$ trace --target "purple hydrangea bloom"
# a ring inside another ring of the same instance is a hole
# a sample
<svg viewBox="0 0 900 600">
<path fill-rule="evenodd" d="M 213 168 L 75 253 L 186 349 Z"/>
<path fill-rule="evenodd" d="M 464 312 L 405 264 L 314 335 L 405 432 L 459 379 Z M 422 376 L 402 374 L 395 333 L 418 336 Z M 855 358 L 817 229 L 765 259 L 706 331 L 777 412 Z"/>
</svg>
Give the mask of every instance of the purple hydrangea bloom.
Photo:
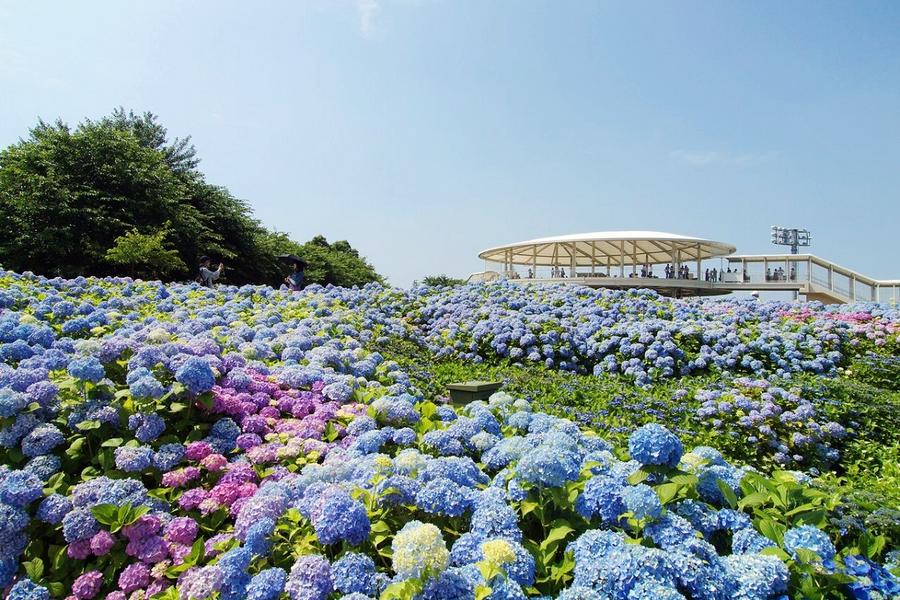
<svg viewBox="0 0 900 600">
<path fill-rule="evenodd" d="M 326 600 L 334 589 L 334 580 L 328 560 L 319 555 L 312 554 L 299 557 L 292 568 L 284 589 L 292 600 Z"/>
</svg>

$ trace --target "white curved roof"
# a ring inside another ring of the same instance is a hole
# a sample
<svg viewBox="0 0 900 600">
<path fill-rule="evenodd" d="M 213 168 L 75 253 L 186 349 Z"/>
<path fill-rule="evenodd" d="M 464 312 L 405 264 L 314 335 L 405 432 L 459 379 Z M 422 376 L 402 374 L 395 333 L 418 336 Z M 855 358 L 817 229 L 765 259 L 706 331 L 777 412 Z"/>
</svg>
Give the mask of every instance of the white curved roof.
<svg viewBox="0 0 900 600">
<path fill-rule="evenodd" d="M 727 243 L 672 233 L 649 231 L 606 231 L 541 238 L 490 248 L 479 253 L 479 257 L 492 262 L 544 266 L 570 266 L 574 255 L 574 266 L 656 264 L 693 261 L 731 254 L 736 251 L 736 247 Z"/>
</svg>

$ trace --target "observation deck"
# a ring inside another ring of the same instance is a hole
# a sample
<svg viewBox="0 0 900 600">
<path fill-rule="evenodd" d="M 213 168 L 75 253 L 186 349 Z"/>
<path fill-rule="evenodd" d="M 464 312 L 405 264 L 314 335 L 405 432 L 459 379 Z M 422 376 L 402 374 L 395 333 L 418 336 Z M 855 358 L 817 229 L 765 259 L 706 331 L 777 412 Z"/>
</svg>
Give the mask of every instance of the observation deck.
<svg viewBox="0 0 900 600">
<path fill-rule="evenodd" d="M 478 255 L 486 262 L 486 271 L 471 275 L 469 281 L 507 280 L 517 283 L 571 283 L 590 287 L 619 289 L 648 288 L 673 297 L 724 295 L 733 292 L 789 292 L 826 303 L 846 303 L 860 301 L 895 303 L 900 299 L 900 279 L 878 280 L 811 254 L 777 254 L 737 255 L 732 245 L 707 239 L 653 231 L 620 231 L 587 233 L 537 239 L 486 249 Z M 498 263 L 498 270 L 487 270 L 488 263 Z"/>
</svg>

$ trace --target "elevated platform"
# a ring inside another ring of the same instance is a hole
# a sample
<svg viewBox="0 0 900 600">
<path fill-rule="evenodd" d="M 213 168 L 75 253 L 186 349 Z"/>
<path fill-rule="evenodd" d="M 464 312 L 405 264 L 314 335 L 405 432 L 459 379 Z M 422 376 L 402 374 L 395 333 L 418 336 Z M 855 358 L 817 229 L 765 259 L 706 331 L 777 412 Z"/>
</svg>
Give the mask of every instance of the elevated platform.
<svg viewBox="0 0 900 600">
<path fill-rule="evenodd" d="M 896 304 L 900 299 L 900 280 L 877 280 L 811 254 L 780 254 L 736 255 L 734 245 L 707 239 L 654 231 L 606 231 L 541 238 L 490 248 L 478 254 L 485 262 L 485 271 L 471 275 L 468 281 L 488 282 L 503 279 L 516 283 L 562 283 L 614 289 L 648 288 L 673 297 L 722 295 L 734 292 L 792 292 L 794 296 L 829 303 L 846 303 L 860 301 Z M 498 270 L 489 270 L 488 263 L 500 265 Z"/>
<path fill-rule="evenodd" d="M 716 281 L 646 277 L 619 277 L 577 272 L 571 277 L 508 278 L 510 282 L 519 284 L 540 283 L 557 283 L 582 285 L 593 288 L 627 289 L 638 288 L 652 289 L 664 295 L 675 297 L 708 296 L 723 295 L 734 292 L 792 292 L 811 300 L 828 303 L 849 303 L 857 301 L 882 302 L 897 302 L 900 298 L 900 280 L 876 280 L 812 255 L 737 255 L 726 257 L 732 271 L 721 274 L 721 279 Z M 754 270 L 754 266 L 763 268 Z"/>
</svg>

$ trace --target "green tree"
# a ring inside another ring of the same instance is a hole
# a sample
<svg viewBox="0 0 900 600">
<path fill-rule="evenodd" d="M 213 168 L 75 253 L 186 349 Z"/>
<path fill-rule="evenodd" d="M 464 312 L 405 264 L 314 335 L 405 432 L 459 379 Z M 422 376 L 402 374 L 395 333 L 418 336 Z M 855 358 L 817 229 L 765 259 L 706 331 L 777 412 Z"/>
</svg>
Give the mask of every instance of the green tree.
<svg viewBox="0 0 900 600">
<path fill-rule="evenodd" d="M 30 137 L 0 152 L 0 253 L 8 267 L 18 270 L 28 269 L 50 275 L 106 274 L 110 268 L 104 256 L 110 242 L 138 225 L 159 227 L 168 220 L 181 239 L 199 239 L 205 232 L 202 216 L 182 199 L 189 194 L 184 182 L 174 175 L 163 154 L 143 146 L 132 134 L 88 121 L 74 131 L 60 121 L 52 125 L 41 122 L 31 132 Z"/>
<path fill-rule="evenodd" d="M 166 130 L 152 113 L 137 114 L 120 108 L 98 121 L 86 120 L 73 129 L 61 121 L 50 124 L 42 121 L 23 139 L 0 152 L 0 259 L 6 268 L 54 276 L 103 275 L 116 273 L 122 266 L 106 258 L 112 242 L 134 231 L 146 236 L 165 228 L 167 241 L 180 259 L 165 275 L 176 278 L 193 279 L 197 257 L 204 254 L 227 263 L 226 278 L 231 283 L 265 283 L 279 286 L 287 267 L 276 259 L 278 253 L 300 253 L 309 261 L 309 281 L 342 285 L 357 285 L 381 279 L 372 267 L 346 240 L 331 245 L 320 235 L 305 244 L 297 244 L 284 234 L 270 231 L 254 218 L 249 205 L 222 187 L 209 183 L 197 168 L 199 160 L 189 137 L 170 141 Z M 136 272 L 148 265 L 134 263 Z"/>
<path fill-rule="evenodd" d="M 435 287 L 442 286 L 455 286 L 465 284 L 465 280 L 457 278 L 442 274 L 437 275 L 427 276 L 422 279 L 422 285 Z"/>
<path fill-rule="evenodd" d="M 168 232 L 165 228 L 153 233 L 145 234 L 141 233 L 135 229 L 116 239 L 113 247 L 107 250 L 106 259 L 111 263 L 128 267 L 130 275 L 154 278 L 163 278 L 171 273 L 185 270 L 186 266 L 179 256 L 177 251 L 168 247 L 166 240 Z"/>
</svg>

